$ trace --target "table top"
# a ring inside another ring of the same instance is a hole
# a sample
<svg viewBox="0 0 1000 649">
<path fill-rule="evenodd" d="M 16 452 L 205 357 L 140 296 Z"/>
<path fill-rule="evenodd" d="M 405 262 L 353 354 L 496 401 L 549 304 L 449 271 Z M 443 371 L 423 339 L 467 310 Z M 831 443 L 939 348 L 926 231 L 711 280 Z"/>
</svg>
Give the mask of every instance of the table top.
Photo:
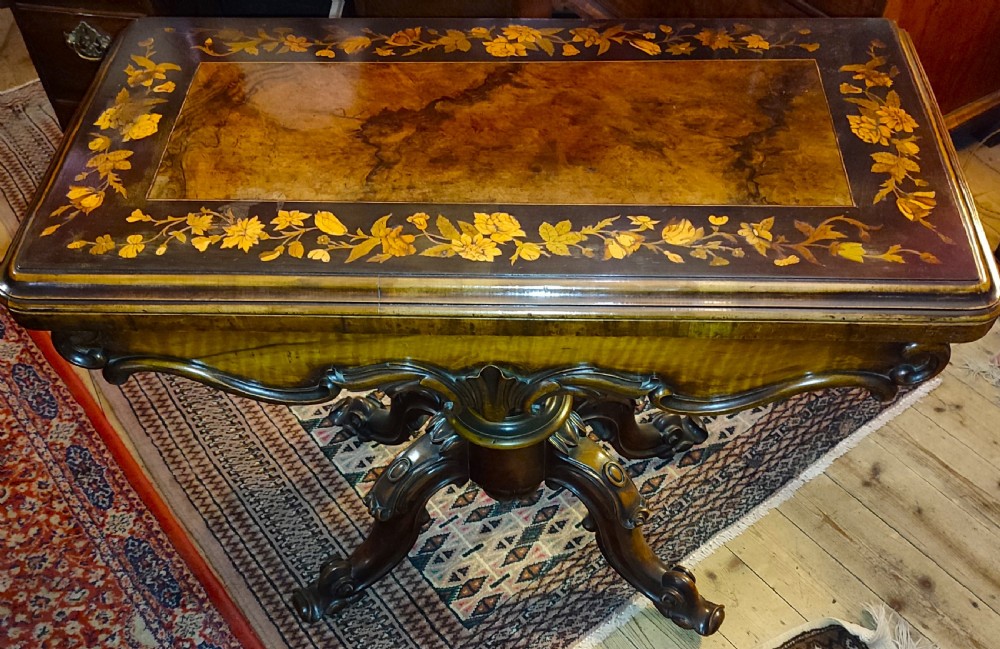
<svg viewBox="0 0 1000 649">
<path fill-rule="evenodd" d="M 14 313 L 198 313 L 506 317 L 716 317 L 890 319 L 903 315 L 984 322 L 998 313 L 997 274 L 941 121 L 907 38 L 881 19 L 588 23 L 569 21 L 143 19 L 122 34 L 60 150 L 6 262 L 0 291 Z"/>
</svg>

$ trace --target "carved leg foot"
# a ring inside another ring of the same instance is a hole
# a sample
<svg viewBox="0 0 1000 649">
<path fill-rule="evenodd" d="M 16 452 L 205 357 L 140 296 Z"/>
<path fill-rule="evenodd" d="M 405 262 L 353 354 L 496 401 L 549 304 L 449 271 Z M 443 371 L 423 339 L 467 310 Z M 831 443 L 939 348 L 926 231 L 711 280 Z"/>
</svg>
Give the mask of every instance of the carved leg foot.
<svg viewBox="0 0 1000 649">
<path fill-rule="evenodd" d="M 552 438 L 546 477 L 548 483 L 568 488 L 583 501 L 590 514 L 585 524 L 595 532 L 598 544 L 609 564 L 631 584 L 651 600 L 661 613 L 683 629 L 692 629 L 703 636 L 716 632 L 724 617 L 723 606 L 709 602 L 698 593 L 693 575 L 682 566 L 668 566 L 656 556 L 645 540 L 640 529 L 648 516 L 643 500 L 631 479 L 622 467 L 597 444 L 585 437 L 579 436 L 568 427 Z"/>
<path fill-rule="evenodd" d="M 442 418 L 431 424 L 429 431 L 397 456 L 378 479 L 365 500 L 375 520 L 368 536 L 346 559 L 335 557 L 325 562 L 316 581 L 295 593 L 292 599 L 294 608 L 303 621 L 314 622 L 345 607 L 365 589 L 380 579 L 404 559 L 418 537 L 421 527 L 427 520 L 426 503 L 433 494 L 449 484 L 464 484 L 468 479 L 468 447 L 466 442 L 457 437 Z"/>
<path fill-rule="evenodd" d="M 609 442 L 621 456 L 631 459 L 657 457 L 668 459 L 677 453 L 685 451 L 707 439 L 708 434 L 698 416 L 663 413 L 658 413 L 649 423 L 639 424 L 635 417 L 635 403 L 630 400 L 605 399 L 584 402 L 575 410 L 600 439 Z"/>
<path fill-rule="evenodd" d="M 403 443 L 416 433 L 426 418 L 440 411 L 442 403 L 440 398 L 432 393 L 406 389 L 395 394 L 390 393 L 391 404 L 388 409 L 379 401 L 370 397 L 348 397 L 339 402 L 332 416 L 333 423 L 341 426 L 347 432 L 364 441 L 373 441 L 381 444 L 394 445 Z"/>
</svg>

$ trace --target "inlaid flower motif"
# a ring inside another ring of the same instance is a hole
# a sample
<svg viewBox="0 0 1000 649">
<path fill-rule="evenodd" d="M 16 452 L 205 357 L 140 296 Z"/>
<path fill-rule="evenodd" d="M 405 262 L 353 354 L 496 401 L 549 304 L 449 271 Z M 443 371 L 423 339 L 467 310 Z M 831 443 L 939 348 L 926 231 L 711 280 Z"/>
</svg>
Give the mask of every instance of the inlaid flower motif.
<svg viewBox="0 0 1000 649">
<path fill-rule="evenodd" d="M 105 192 L 96 190 L 93 188 L 85 186 L 71 186 L 66 196 L 74 207 L 85 214 L 89 213 L 103 204 L 105 196 Z"/>
<path fill-rule="evenodd" d="M 373 237 L 378 238 L 383 254 L 392 257 L 402 257 L 411 255 L 416 253 L 416 248 L 412 245 L 416 237 L 412 234 L 403 233 L 403 226 L 389 227 L 388 222 L 389 217 L 385 216 L 376 221 L 371 230 Z"/>
<path fill-rule="evenodd" d="M 667 47 L 667 51 L 671 54 L 675 56 L 689 55 L 695 51 L 695 47 L 690 42 L 684 41 L 685 42 L 671 44 Z"/>
<path fill-rule="evenodd" d="M 919 221 L 927 218 L 936 205 L 935 191 L 916 191 L 897 198 L 896 203 L 897 207 L 906 218 L 912 221 Z"/>
<path fill-rule="evenodd" d="M 123 141 L 137 140 L 145 138 L 156 133 L 158 129 L 158 125 L 162 115 L 154 113 L 140 115 L 126 126 L 123 131 Z"/>
<path fill-rule="evenodd" d="M 498 243 L 503 243 L 511 240 L 515 237 L 521 237 L 526 236 L 517 219 L 505 212 L 497 212 L 489 214 L 476 212 L 474 216 L 474 224 L 479 233 L 488 237 Z"/>
<path fill-rule="evenodd" d="M 223 229 L 226 235 L 222 242 L 221 249 L 236 247 L 245 252 L 249 251 L 250 248 L 259 243 L 262 238 L 266 236 L 264 225 L 260 221 L 256 215 L 250 218 L 241 218 L 234 224 Z"/>
<path fill-rule="evenodd" d="M 855 115 L 849 115 L 848 119 L 851 130 L 858 137 L 864 141 L 873 144 L 888 145 L 888 139 L 892 134 L 892 129 L 886 124 L 880 121 L 879 117 L 875 116 Z"/>
<path fill-rule="evenodd" d="M 198 213 L 190 213 L 185 217 L 185 222 L 193 234 L 201 235 L 211 228 L 213 220 L 212 214 Z"/>
<path fill-rule="evenodd" d="M 866 252 L 862 243 L 858 242 L 848 242 L 844 243 L 838 243 L 834 244 L 835 254 L 846 259 L 860 263 L 864 262 Z"/>
<path fill-rule="evenodd" d="M 277 230 L 283 230 L 292 227 L 303 227 L 305 219 L 310 215 L 298 210 L 278 210 L 277 215 L 269 224 L 276 226 Z"/>
<path fill-rule="evenodd" d="M 901 107 L 887 104 L 880 107 L 875 113 L 881 118 L 881 122 L 887 126 L 893 131 L 911 133 L 918 126 L 916 121 Z"/>
<path fill-rule="evenodd" d="M 382 262 L 416 255 L 491 264 L 503 255 L 511 264 L 536 262 L 552 256 L 601 259 L 611 264 L 641 253 L 665 263 L 681 264 L 693 261 L 719 267 L 740 261 L 786 267 L 804 262 L 818 264 L 820 254 L 852 262 L 879 261 L 902 264 L 908 259 L 939 263 L 930 252 L 905 249 L 898 243 L 880 248 L 871 244 L 872 227 L 844 215 L 829 217 L 817 226 L 795 221 L 795 227 L 776 226 L 773 215 L 753 223 L 749 218 L 734 225 L 726 215 L 685 216 L 611 215 L 590 223 L 574 223 L 572 219 L 541 221 L 534 234 L 524 227 L 526 222 L 507 212 L 474 212 L 463 220 L 416 211 L 393 222 L 389 213 L 371 223 L 345 223 L 328 210 L 277 209 L 270 215 L 235 216 L 231 209 L 204 207 L 184 215 L 156 215 L 133 209 L 125 221 L 141 229 L 115 239 L 109 234 L 71 241 L 66 247 L 99 255 L 115 252 L 124 259 L 166 254 L 173 247 L 188 246 L 203 254 L 215 249 L 236 249 L 246 253 L 265 240 L 275 245 L 255 255 L 268 264 L 287 257 L 306 263 Z M 737 24 L 731 30 L 661 25 L 658 31 L 615 25 L 606 28 L 548 29 L 512 24 L 502 27 L 428 31 L 425 41 L 420 26 L 385 34 L 329 35 L 317 40 L 292 35 L 289 29 L 249 34 L 220 32 L 193 47 L 211 56 L 250 55 L 316 50 L 317 56 L 335 57 L 334 48 L 350 55 L 373 48 L 377 56 L 406 56 L 438 48 L 446 53 L 469 52 L 477 39 L 490 56 L 575 56 L 590 47 L 589 56 L 602 56 L 612 47 L 632 47 L 653 57 L 690 55 L 701 47 L 751 53 L 794 47 L 815 51 L 818 43 L 803 43 L 792 33 L 776 36 Z M 118 172 L 130 171 L 132 151 L 120 144 L 157 133 L 161 117 L 154 107 L 164 100 L 153 93 L 173 92 L 175 82 L 157 77 L 179 67 L 154 63 L 150 40 L 143 60 L 134 59 L 116 99 L 99 115 L 87 145 L 93 155 L 66 194 L 68 203 L 53 212 L 54 217 L 70 210 L 68 218 L 106 206 L 109 190 L 127 196 Z M 936 203 L 935 193 L 919 180 L 917 120 L 902 107 L 898 93 L 874 94 L 891 86 L 894 71 L 881 72 L 885 60 L 874 60 L 852 72 L 866 85 L 841 84 L 841 92 L 860 107 L 850 121 L 852 132 L 864 142 L 889 149 L 873 155 L 873 171 L 888 178 L 875 202 L 893 193 L 900 213 L 924 226 Z M 101 175 L 101 183 L 84 183 L 90 173 Z M 41 236 L 50 235 L 61 223 L 45 229 Z"/>
<path fill-rule="evenodd" d="M 600 42 L 601 37 L 599 32 L 597 30 L 590 28 L 576 28 L 569 31 L 573 36 L 572 40 L 575 42 L 581 42 L 586 47 L 590 47 L 597 46 Z"/>
<path fill-rule="evenodd" d="M 537 43 L 544 37 L 537 29 L 526 26 L 512 24 L 502 29 L 503 34 L 508 40 L 523 43 Z"/>
<path fill-rule="evenodd" d="M 758 253 L 765 256 L 770 247 L 770 243 L 775 238 L 770 229 L 774 226 L 774 217 L 769 217 L 757 223 L 752 223 L 742 222 L 738 234 L 744 238 Z"/>
<path fill-rule="evenodd" d="M 865 83 L 866 88 L 879 87 L 889 87 L 893 85 L 892 77 L 887 73 L 877 69 L 869 64 L 865 64 L 860 66 L 843 66 L 843 70 L 856 72 L 852 78 L 861 81 Z"/>
<path fill-rule="evenodd" d="M 135 234 L 127 237 L 127 243 L 120 248 L 118 253 L 120 257 L 129 259 L 137 257 L 145 248 L 144 240 L 142 235 Z"/>
<path fill-rule="evenodd" d="M 308 51 L 310 44 L 309 39 L 291 34 L 285 34 L 281 41 L 282 51 L 286 50 L 293 52 L 304 52 Z"/>
<path fill-rule="evenodd" d="M 116 129 L 121 123 L 120 118 L 121 106 L 117 104 L 106 109 L 102 112 L 94 123 L 97 126 L 102 129 Z"/>
<path fill-rule="evenodd" d="M 415 28 L 410 28 L 398 31 L 392 34 L 386 41 L 387 45 L 395 47 L 405 47 L 415 44 L 420 38 L 421 30 L 420 26 Z"/>
<path fill-rule="evenodd" d="M 100 255 L 115 249 L 116 245 L 111 236 L 109 235 L 102 235 L 96 238 L 94 245 L 90 248 L 90 253 L 96 255 Z"/>
<path fill-rule="evenodd" d="M 527 56 L 527 49 L 523 43 L 509 41 L 506 37 L 499 36 L 493 40 L 485 42 L 486 51 L 490 54 L 496 57 Z"/>
<path fill-rule="evenodd" d="M 430 218 L 428 214 L 423 212 L 418 212 L 407 217 L 407 222 L 412 223 L 419 231 L 425 231 L 428 227 Z"/>
<path fill-rule="evenodd" d="M 487 53 L 500 58 L 528 56 L 535 51 L 550 56 L 572 57 L 581 54 L 581 48 L 596 48 L 598 55 L 604 55 L 614 46 L 631 46 L 651 56 L 663 55 L 681 56 L 693 53 L 699 44 L 712 50 L 730 49 L 734 52 L 747 51 L 760 55 L 763 51 L 796 47 L 812 52 L 820 48 L 818 43 L 801 42 L 802 30 L 779 35 L 754 32 L 749 25 L 736 24 L 730 29 L 705 29 L 695 34 L 695 25 L 688 24 L 675 28 L 661 23 L 656 31 L 648 29 L 629 29 L 624 23 L 600 29 L 593 27 L 566 29 L 556 27 L 544 29 L 529 25 L 511 23 L 502 27 L 475 27 L 467 30 L 449 29 L 443 30 L 412 27 L 385 35 L 366 29 L 364 34 L 344 35 L 332 31 L 315 40 L 291 34 L 289 29 L 278 29 L 272 33 L 262 28 L 250 34 L 236 30 L 220 30 L 192 47 L 209 55 L 218 57 L 242 54 L 257 56 L 264 52 L 301 52 L 316 47 L 316 57 L 336 58 L 335 48 L 351 55 L 375 46 L 374 53 L 379 57 L 407 56 L 439 48 L 448 53 L 471 51 L 475 40 L 481 41 Z M 143 72 L 136 67 L 136 75 Z"/>
<path fill-rule="evenodd" d="M 704 45 L 714 50 L 724 49 L 733 47 L 735 40 L 725 29 L 720 29 L 716 30 L 705 28 L 694 37 Z"/>
<path fill-rule="evenodd" d="M 759 34 L 752 34 L 742 38 L 748 48 L 760 50 L 766 50 L 770 49 L 770 43 Z"/>
<path fill-rule="evenodd" d="M 137 86 L 151 87 L 156 82 L 166 80 L 166 73 L 170 71 L 178 71 L 181 69 L 178 65 L 166 62 L 160 63 L 156 63 L 146 56 L 132 55 L 132 59 L 138 67 L 131 65 L 127 66 L 125 70 L 127 77 L 127 84 L 132 87 Z"/>
<path fill-rule="evenodd" d="M 947 244 L 952 240 L 938 232 L 929 219 L 936 205 L 935 192 L 927 188 L 929 183 L 920 177 L 921 166 L 917 159 L 920 151 L 917 120 L 902 106 L 902 97 L 892 86 L 892 78 L 899 73 L 879 52 L 885 45 L 874 40 L 868 50 L 869 62 L 845 65 L 839 69 L 852 74 L 852 79 L 865 81 L 865 89 L 843 82 L 839 88 L 844 100 L 857 106 L 858 114 L 847 116 L 851 131 L 864 142 L 885 149 L 870 154 L 873 161 L 871 172 L 886 176 L 871 201 L 876 204 L 892 196 L 899 212 L 902 216 L 935 232 Z M 898 252 L 887 252 L 879 258 L 888 261 L 896 261 L 900 258 Z M 851 259 L 859 253 L 848 248 Z M 931 257 L 921 257 L 927 261 Z"/>
<path fill-rule="evenodd" d="M 632 225 L 640 232 L 654 229 L 659 222 L 658 220 L 654 220 L 646 215 L 630 215 L 628 218 Z"/>
<path fill-rule="evenodd" d="M 605 240 L 604 259 L 616 259 L 621 260 L 639 250 L 645 238 L 637 232 L 617 232 Z"/>
<path fill-rule="evenodd" d="M 501 250 L 497 246 L 497 242 L 478 233 L 474 235 L 466 234 L 462 234 L 460 239 L 452 242 L 452 247 L 455 253 L 463 258 L 471 261 L 486 262 L 492 262 L 494 258 L 501 254 Z"/>
<path fill-rule="evenodd" d="M 697 228 L 687 219 L 681 219 L 679 222 L 669 224 L 662 229 L 661 236 L 663 241 L 669 244 L 682 246 L 691 244 L 704 236 L 704 228 Z"/>
</svg>

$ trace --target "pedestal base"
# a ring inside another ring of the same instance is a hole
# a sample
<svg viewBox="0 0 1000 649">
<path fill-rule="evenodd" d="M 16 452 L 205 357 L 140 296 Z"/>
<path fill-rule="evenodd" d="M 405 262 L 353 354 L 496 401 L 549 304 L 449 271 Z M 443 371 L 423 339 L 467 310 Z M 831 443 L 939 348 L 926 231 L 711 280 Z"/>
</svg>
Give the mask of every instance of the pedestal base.
<svg viewBox="0 0 1000 649">
<path fill-rule="evenodd" d="M 662 562 L 646 543 L 641 529 L 650 514 L 625 468 L 585 434 L 583 416 L 574 413 L 560 416 L 562 423 L 547 439 L 520 448 L 500 449 L 477 445 L 460 436 L 444 414 L 433 417 L 426 432 L 393 460 L 376 482 L 365 500 L 375 520 L 367 538 L 348 558 L 332 558 L 323 565 L 317 580 L 294 595 L 294 607 L 303 620 L 315 621 L 348 605 L 361 591 L 376 582 L 406 557 L 427 518 L 425 504 L 438 490 L 450 484 L 460 485 L 472 479 L 495 499 L 508 500 L 534 492 L 542 484 L 569 489 L 586 505 L 589 515 L 583 525 L 594 533 L 605 559 L 624 578 L 652 601 L 660 612 L 681 627 L 705 635 L 716 632 L 724 617 L 724 607 L 705 600 L 698 592 L 693 575 L 683 567 Z M 632 458 L 671 452 L 670 437 L 654 426 L 637 427 L 629 403 L 618 402 L 606 408 L 593 404 L 578 411 L 601 414 L 600 430 L 620 448 L 641 448 Z M 678 420 L 675 428 L 691 433 L 681 445 L 689 445 L 705 438 L 697 419 Z M 613 431 L 629 430 L 626 443 Z"/>
</svg>

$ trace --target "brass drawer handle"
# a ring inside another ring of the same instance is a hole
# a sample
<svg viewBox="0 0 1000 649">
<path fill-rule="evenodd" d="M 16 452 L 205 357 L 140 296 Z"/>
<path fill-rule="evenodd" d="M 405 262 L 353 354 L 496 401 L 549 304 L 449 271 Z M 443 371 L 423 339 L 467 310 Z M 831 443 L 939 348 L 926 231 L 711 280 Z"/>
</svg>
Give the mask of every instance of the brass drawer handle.
<svg viewBox="0 0 1000 649">
<path fill-rule="evenodd" d="M 64 34 L 66 43 L 80 58 L 91 61 L 100 61 L 107 51 L 112 41 L 111 36 L 102 32 L 82 20 L 73 30 Z"/>
</svg>

